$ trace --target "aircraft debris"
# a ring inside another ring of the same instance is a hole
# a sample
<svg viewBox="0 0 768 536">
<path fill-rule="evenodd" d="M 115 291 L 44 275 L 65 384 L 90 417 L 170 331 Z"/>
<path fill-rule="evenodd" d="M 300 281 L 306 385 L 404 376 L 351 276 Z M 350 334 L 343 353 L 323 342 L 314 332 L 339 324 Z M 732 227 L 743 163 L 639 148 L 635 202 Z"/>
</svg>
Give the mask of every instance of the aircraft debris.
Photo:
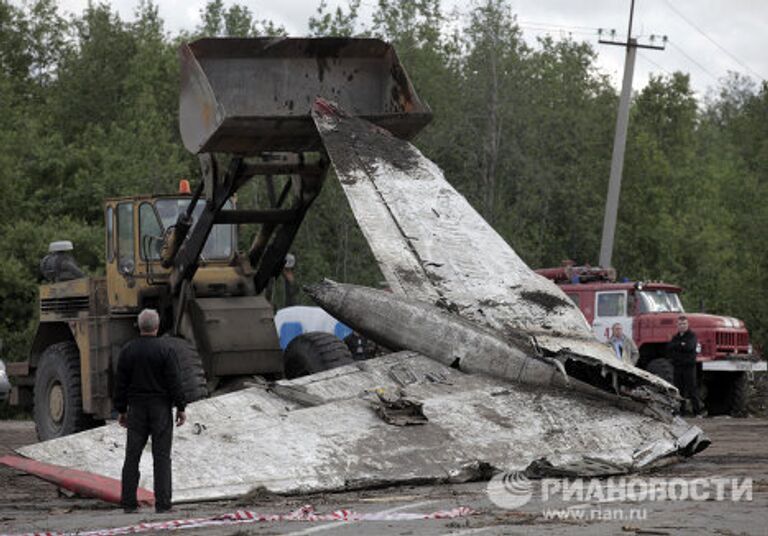
<svg viewBox="0 0 768 536">
<path fill-rule="evenodd" d="M 351 117 L 320 99 L 312 110 L 315 123 L 353 210 L 393 293 L 325 281 L 308 291 L 328 312 L 396 353 L 288 381 L 265 384 L 191 404 L 187 411 L 197 426 L 178 428 L 174 442 L 174 501 L 181 502 L 238 497 L 258 488 L 273 493 L 313 493 L 417 482 L 458 482 L 488 477 L 489 470 L 526 471 L 528 475 L 604 476 L 632 472 L 696 453 L 709 444 L 701 430 L 670 413 L 679 400 L 676 389 L 659 378 L 615 359 L 610 349 L 595 340 L 582 314 L 553 283 L 535 274 L 446 180 L 439 168 L 409 143 L 366 121 Z M 119 479 L 126 433 L 115 424 L 19 449 L 21 455 Z M 140 487 L 151 488 L 151 456 L 142 459 Z"/>
<path fill-rule="evenodd" d="M 520 385 L 486 375 L 464 373 L 414 352 L 399 352 L 293 380 L 276 382 L 284 391 L 260 385 L 191 404 L 188 409 L 189 418 L 205 429 L 197 436 L 192 425 L 176 428 L 173 447 L 174 502 L 237 498 L 260 486 L 272 493 L 289 494 L 348 490 L 415 482 L 461 482 L 488 477 L 491 470 L 526 471 L 535 476 L 545 467 L 548 474 L 596 476 L 633 472 L 696 450 L 701 447 L 702 430 L 677 418 L 669 423 L 641 413 L 620 409 L 601 400 L 551 388 Z M 17 452 L 30 458 L 120 479 L 126 432 L 115 423 L 107 426 L 21 448 Z M 420 403 L 427 422 L 416 426 L 397 426 L 382 420 L 370 403 L 377 390 L 399 392 Z M 276 393 L 301 390 L 323 403 L 308 407 Z M 152 489 L 151 456 L 142 457 L 140 487 Z M 403 387 L 390 374 L 406 365 L 418 380 Z M 431 377 L 444 377 L 446 382 L 433 382 Z"/>
</svg>

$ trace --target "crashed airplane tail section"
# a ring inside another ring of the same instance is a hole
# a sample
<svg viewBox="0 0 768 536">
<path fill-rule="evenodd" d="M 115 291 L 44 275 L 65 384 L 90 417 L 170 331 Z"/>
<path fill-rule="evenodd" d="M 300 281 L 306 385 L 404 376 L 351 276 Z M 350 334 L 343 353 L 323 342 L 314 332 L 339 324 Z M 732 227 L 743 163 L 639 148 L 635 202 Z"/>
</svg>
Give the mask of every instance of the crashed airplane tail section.
<svg viewBox="0 0 768 536">
<path fill-rule="evenodd" d="M 562 388 L 615 401 L 608 393 L 580 380 L 569 377 L 560 361 L 541 355 L 529 340 L 504 341 L 487 328 L 480 327 L 450 312 L 433 305 L 394 295 L 384 291 L 326 280 L 320 284 L 304 288 L 311 298 L 332 315 L 363 335 L 392 350 L 408 350 L 415 351 L 447 366 L 469 373 L 479 373 L 531 386 Z M 634 409 L 644 409 L 638 405 Z"/>
<path fill-rule="evenodd" d="M 555 284 L 532 271 L 502 238 L 445 179 L 440 169 L 411 144 L 362 119 L 350 116 L 331 103 L 318 99 L 312 113 L 324 144 L 357 220 L 369 243 L 383 273 L 395 294 L 439 307 L 494 335 L 515 350 L 485 366 L 492 375 L 511 367 L 513 376 L 524 378 L 527 383 L 552 382 L 548 379 L 557 370 L 573 384 L 589 384 L 604 392 L 609 392 L 646 404 L 651 411 L 668 413 L 677 408 L 680 400 L 676 389 L 658 377 L 618 360 L 610 349 L 596 340 L 581 312 Z M 341 315 L 341 320 L 355 326 L 356 319 Z M 452 350 L 463 354 L 470 351 L 472 344 L 466 344 L 467 350 Z M 531 368 L 520 370 L 517 366 L 526 362 Z M 472 357 L 462 358 L 469 363 Z"/>
<path fill-rule="evenodd" d="M 677 418 L 669 423 L 572 392 L 515 384 L 483 374 L 466 374 L 414 352 L 400 352 L 292 380 L 260 385 L 188 405 L 188 425 L 175 429 L 172 454 L 174 503 L 237 497 L 259 488 L 282 494 L 339 491 L 402 483 L 457 482 L 487 478 L 489 470 L 526 471 L 529 475 L 606 476 L 638 471 L 692 453 L 705 446 L 700 429 Z M 119 479 L 126 440 L 125 430 L 114 424 L 22 448 L 18 452 L 30 458 Z M 400 425 L 381 406 L 395 407 L 403 399 L 419 409 L 418 419 L 408 419 L 409 425 Z M 152 458 L 146 452 L 141 461 L 141 488 L 152 489 Z"/>
</svg>

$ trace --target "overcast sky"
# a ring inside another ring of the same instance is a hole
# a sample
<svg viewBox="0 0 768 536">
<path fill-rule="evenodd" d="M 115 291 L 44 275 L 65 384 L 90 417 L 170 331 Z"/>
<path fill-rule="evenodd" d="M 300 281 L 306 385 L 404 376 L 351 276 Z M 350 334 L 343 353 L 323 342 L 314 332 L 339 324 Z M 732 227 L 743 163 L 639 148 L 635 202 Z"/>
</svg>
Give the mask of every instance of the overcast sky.
<svg viewBox="0 0 768 536">
<path fill-rule="evenodd" d="M 633 34 L 642 43 L 648 43 L 651 35 L 668 35 L 669 41 L 665 51 L 639 50 L 634 81 L 635 90 L 644 87 L 651 73 L 670 73 L 678 69 L 690 73 L 694 89 L 700 97 L 729 71 L 739 71 L 758 81 L 768 77 L 768 0 L 636 0 Z M 571 34 L 574 38 L 592 43 L 598 51 L 600 68 L 612 77 L 616 86 L 620 85 L 624 60 L 624 48 L 598 44 L 597 29 L 616 29 L 616 39 L 626 39 L 630 0 L 511 0 L 511 5 L 526 38 L 534 43 L 536 36 L 547 34 L 557 37 Z M 306 35 L 308 17 L 314 14 L 320 0 L 224 0 L 227 6 L 237 3 L 249 7 L 256 19 L 270 19 L 283 26 L 293 35 Z M 205 0 L 155 0 L 168 30 L 172 33 L 197 27 Z M 125 20 L 131 20 L 138 0 L 112 0 L 111 4 Z M 442 0 L 447 12 L 456 9 L 465 13 L 479 1 Z M 88 0 L 60 0 L 59 4 L 63 11 L 80 14 Z M 368 19 L 376 4 L 376 0 L 363 0 L 362 16 Z M 328 6 L 347 5 L 347 0 L 327 0 Z"/>
</svg>

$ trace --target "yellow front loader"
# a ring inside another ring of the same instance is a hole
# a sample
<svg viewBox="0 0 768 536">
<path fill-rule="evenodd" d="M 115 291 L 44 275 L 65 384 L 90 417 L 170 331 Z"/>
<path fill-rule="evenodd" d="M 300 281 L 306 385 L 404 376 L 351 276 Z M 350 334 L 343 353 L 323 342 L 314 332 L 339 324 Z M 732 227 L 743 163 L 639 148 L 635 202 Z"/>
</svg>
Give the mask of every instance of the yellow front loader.
<svg viewBox="0 0 768 536">
<path fill-rule="evenodd" d="M 52 281 L 40 287 L 40 323 L 27 361 L 10 364 L 9 373 L 15 380 L 10 402 L 33 407 L 38 436 L 47 439 L 73 433 L 98 423 L 112 416 L 113 375 L 121 345 L 136 336 L 135 318 L 141 308 L 157 308 L 165 341 L 176 349 L 189 402 L 205 396 L 218 385 L 249 375 L 280 377 L 290 356 L 281 352 L 273 317 L 273 309 L 263 293 L 283 269 L 286 255 L 308 210 L 320 192 L 329 164 L 309 112 L 316 97 L 326 98 L 406 139 L 416 134 L 432 118 L 428 107 L 419 100 L 391 45 L 375 39 L 324 38 L 320 39 L 259 38 L 255 39 L 204 39 L 181 46 L 180 131 L 186 148 L 199 156 L 202 176 L 193 190 L 184 184 L 177 194 L 157 196 L 133 195 L 104 201 L 106 277 L 92 278 L 50 274 Z M 273 194 L 264 208 L 244 210 L 234 206 L 234 194 L 253 177 L 262 177 Z M 328 335 L 328 340 L 313 337 L 302 351 L 311 352 L 313 345 L 337 355 L 326 363 L 340 364 L 349 358 L 344 344 Z M 260 226 L 248 252 L 237 251 L 238 225 L 256 224 Z"/>
</svg>

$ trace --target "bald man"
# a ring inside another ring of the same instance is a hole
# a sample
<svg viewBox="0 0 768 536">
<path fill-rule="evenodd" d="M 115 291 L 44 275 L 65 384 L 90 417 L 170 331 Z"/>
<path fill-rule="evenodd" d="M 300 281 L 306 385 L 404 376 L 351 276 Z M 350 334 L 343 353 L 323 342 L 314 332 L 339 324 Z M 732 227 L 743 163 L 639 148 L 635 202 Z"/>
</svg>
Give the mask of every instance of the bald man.
<svg viewBox="0 0 768 536">
<path fill-rule="evenodd" d="M 121 506 L 127 514 L 138 510 L 137 493 L 139 478 L 139 464 L 143 449 L 151 435 L 152 442 L 155 507 L 157 513 L 170 511 L 172 495 L 171 454 L 173 423 L 172 405 L 176 407 L 176 425 L 181 426 L 185 421 L 185 403 L 177 360 L 174 351 L 157 338 L 160 323 L 158 313 L 152 309 L 144 309 L 138 316 L 139 337 L 127 343 L 119 354 L 114 405 L 119 414 L 118 423 L 128 429 L 125 459 L 122 472 Z"/>
</svg>

